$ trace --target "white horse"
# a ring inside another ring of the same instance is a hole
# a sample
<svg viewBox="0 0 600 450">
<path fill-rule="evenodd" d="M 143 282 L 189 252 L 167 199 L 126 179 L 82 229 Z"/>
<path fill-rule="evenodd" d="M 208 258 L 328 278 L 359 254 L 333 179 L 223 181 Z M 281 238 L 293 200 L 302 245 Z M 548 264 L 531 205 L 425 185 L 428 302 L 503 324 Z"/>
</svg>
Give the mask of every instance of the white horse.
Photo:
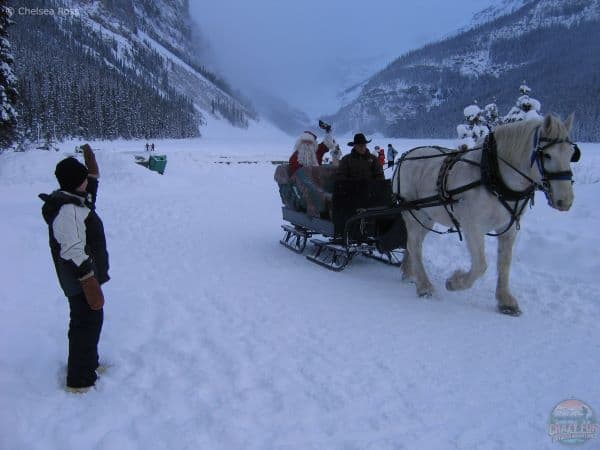
<svg viewBox="0 0 600 450">
<path fill-rule="evenodd" d="M 521 313 L 518 303 L 509 288 L 509 276 L 513 247 L 518 229 L 519 220 L 534 189 L 542 189 L 546 194 L 550 206 L 561 211 L 569 211 L 574 199 L 570 162 L 579 160 L 579 149 L 568 138 L 573 122 L 573 114 L 564 123 L 549 114 L 543 121 L 527 121 L 504 125 L 496 128 L 494 135 L 497 146 L 497 167 L 506 187 L 513 191 L 530 192 L 520 203 L 504 199 L 504 205 L 496 195 L 482 185 L 452 195 L 452 205 L 414 209 L 402 213 L 408 232 L 407 249 L 402 267 L 404 278 L 416 281 L 416 291 L 419 296 L 430 296 L 433 292 L 433 287 L 426 273 L 422 259 L 422 246 L 425 236 L 435 223 L 450 227 L 459 224 L 470 254 L 471 266 L 468 271 L 457 270 L 446 280 L 446 289 L 459 290 L 470 288 L 476 280 L 485 273 L 487 266 L 484 249 L 484 236 L 491 232 L 499 233 L 498 257 L 498 275 L 496 293 L 499 310 L 506 314 L 517 315 Z M 429 197 L 434 199 L 439 193 L 440 180 L 446 188 L 445 193 L 482 179 L 481 163 L 483 150 L 479 149 L 466 152 L 453 165 L 444 164 L 448 170 L 445 177 L 439 177 L 446 156 L 421 158 L 453 151 L 436 147 L 420 147 L 407 152 L 393 177 L 393 189 L 402 201 L 413 201 Z M 509 213 L 509 208 L 517 210 Z"/>
</svg>

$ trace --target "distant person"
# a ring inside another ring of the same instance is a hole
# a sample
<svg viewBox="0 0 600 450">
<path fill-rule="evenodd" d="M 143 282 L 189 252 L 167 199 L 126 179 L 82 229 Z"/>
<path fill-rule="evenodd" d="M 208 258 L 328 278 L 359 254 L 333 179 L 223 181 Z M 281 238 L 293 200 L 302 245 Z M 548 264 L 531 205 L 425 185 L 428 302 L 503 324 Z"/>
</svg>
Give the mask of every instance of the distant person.
<svg viewBox="0 0 600 450">
<path fill-rule="evenodd" d="M 385 159 L 386 161 L 384 150 L 383 148 L 380 148 L 378 152 L 378 158 L 379 162 L 382 167 L 385 165 Z"/>
<path fill-rule="evenodd" d="M 103 224 L 95 209 L 98 186 L 99 171 L 95 156 L 90 146 L 86 144 L 82 146 L 85 166 L 72 156 L 57 163 L 55 174 L 61 188 L 49 194 L 39 194 L 43 201 L 42 214 L 49 230 L 49 244 L 59 283 L 69 301 L 70 311 L 70 319 L 68 335 L 69 345 L 66 384 L 67 392 L 82 393 L 93 387 L 97 379 L 97 372 L 104 368 L 99 366 L 98 351 L 98 344 L 103 323 L 104 298 L 101 285 L 109 280 L 109 263 Z"/>
<path fill-rule="evenodd" d="M 305 130 L 297 140 L 292 154 L 289 160 L 290 168 L 290 177 L 300 168 L 306 166 L 308 167 L 320 165 L 317 156 L 317 136 L 313 133 Z"/>
<path fill-rule="evenodd" d="M 391 145 L 393 144 L 388 144 L 387 152 L 388 168 L 393 167 L 395 163 L 395 159 L 398 153 L 396 149 Z"/>
<path fill-rule="evenodd" d="M 151 145 L 151 152 L 154 152 L 155 150 L 155 146 L 153 142 Z"/>
<path fill-rule="evenodd" d="M 330 152 L 331 156 L 331 164 L 335 167 L 339 166 L 340 161 L 342 157 L 342 152 L 339 145 L 337 144 L 336 144 L 334 149 Z"/>
<path fill-rule="evenodd" d="M 149 143 L 147 143 L 145 144 L 146 152 L 149 152 L 150 151 L 150 147 Z"/>
<path fill-rule="evenodd" d="M 353 141 L 347 144 L 352 147 L 352 151 L 341 159 L 337 172 L 337 180 L 385 180 L 383 169 L 376 156 L 369 152 L 367 145 L 370 141 L 361 133 L 357 133 L 354 137 Z"/>
</svg>

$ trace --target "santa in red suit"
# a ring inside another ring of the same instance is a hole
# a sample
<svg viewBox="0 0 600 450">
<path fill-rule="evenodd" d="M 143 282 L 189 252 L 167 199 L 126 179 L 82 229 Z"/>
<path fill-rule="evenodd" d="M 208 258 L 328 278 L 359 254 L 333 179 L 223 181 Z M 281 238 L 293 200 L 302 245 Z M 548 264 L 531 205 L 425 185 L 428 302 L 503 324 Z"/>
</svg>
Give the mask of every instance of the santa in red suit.
<svg viewBox="0 0 600 450">
<path fill-rule="evenodd" d="M 307 167 L 320 165 L 322 161 L 323 153 L 320 154 L 320 158 L 318 157 L 317 148 L 317 136 L 313 133 L 309 131 L 304 131 L 295 143 L 294 151 L 289 160 L 290 168 L 290 177 L 301 167 L 307 166 Z"/>
</svg>

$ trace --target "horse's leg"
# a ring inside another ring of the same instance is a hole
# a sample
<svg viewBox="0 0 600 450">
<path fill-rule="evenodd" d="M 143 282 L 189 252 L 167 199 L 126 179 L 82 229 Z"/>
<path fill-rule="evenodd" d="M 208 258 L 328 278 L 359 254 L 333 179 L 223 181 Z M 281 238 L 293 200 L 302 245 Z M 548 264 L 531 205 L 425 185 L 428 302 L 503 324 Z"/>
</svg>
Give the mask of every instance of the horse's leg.
<svg viewBox="0 0 600 450">
<path fill-rule="evenodd" d="M 407 243 L 402 262 L 400 267 L 402 276 L 402 281 L 414 281 L 414 273 L 412 269 L 412 255 L 408 249 L 408 243 L 413 233 L 414 233 L 413 228 L 416 225 L 412 219 L 409 214 L 403 214 L 402 217 L 405 223 L 407 235 Z"/>
<path fill-rule="evenodd" d="M 402 280 L 403 281 L 412 281 L 414 277 L 413 272 L 411 268 L 411 257 L 410 252 L 406 249 L 404 253 L 404 255 L 401 266 Z"/>
<path fill-rule="evenodd" d="M 475 228 L 473 229 L 465 229 L 463 233 L 465 237 L 471 260 L 471 267 L 469 271 L 456 270 L 451 277 L 446 280 L 446 288 L 450 291 L 467 289 L 471 287 L 476 280 L 484 274 L 487 269 L 487 264 L 485 254 L 485 248 L 484 233 Z"/>
<path fill-rule="evenodd" d="M 428 278 L 427 274 L 423 265 L 422 256 L 422 247 L 425 236 L 429 230 L 424 228 L 411 217 L 406 223 L 408 230 L 407 248 L 408 258 L 408 266 L 404 270 L 403 274 L 414 278 L 416 283 L 416 289 L 418 296 L 423 297 L 432 295 L 434 289 Z M 428 220 L 422 220 L 427 227 L 434 225 Z"/>
<path fill-rule="evenodd" d="M 496 293 L 496 298 L 498 302 L 498 308 L 503 313 L 516 316 L 522 314 L 517 301 L 510 292 L 509 283 L 509 278 L 512 259 L 512 252 L 517 233 L 516 227 L 513 226 L 505 233 L 498 237 L 498 254 L 497 258 L 498 274 Z"/>
</svg>

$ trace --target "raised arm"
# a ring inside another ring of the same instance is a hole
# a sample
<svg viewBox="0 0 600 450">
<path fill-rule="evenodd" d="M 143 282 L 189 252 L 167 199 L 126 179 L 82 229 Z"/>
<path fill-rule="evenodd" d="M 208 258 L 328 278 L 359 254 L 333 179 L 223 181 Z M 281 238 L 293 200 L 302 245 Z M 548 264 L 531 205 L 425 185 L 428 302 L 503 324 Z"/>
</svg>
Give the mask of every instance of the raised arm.
<svg viewBox="0 0 600 450">
<path fill-rule="evenodd" d="M 84 162 L 88 170 L 88 183 L 87 192 L 92 195 L 92 202 L 95 204 L 97 196 L 99 172 L 99 170 L 95 155 L 90 145 L 86 143 L 81 147 L 83 151 Z"/>
</svg>

